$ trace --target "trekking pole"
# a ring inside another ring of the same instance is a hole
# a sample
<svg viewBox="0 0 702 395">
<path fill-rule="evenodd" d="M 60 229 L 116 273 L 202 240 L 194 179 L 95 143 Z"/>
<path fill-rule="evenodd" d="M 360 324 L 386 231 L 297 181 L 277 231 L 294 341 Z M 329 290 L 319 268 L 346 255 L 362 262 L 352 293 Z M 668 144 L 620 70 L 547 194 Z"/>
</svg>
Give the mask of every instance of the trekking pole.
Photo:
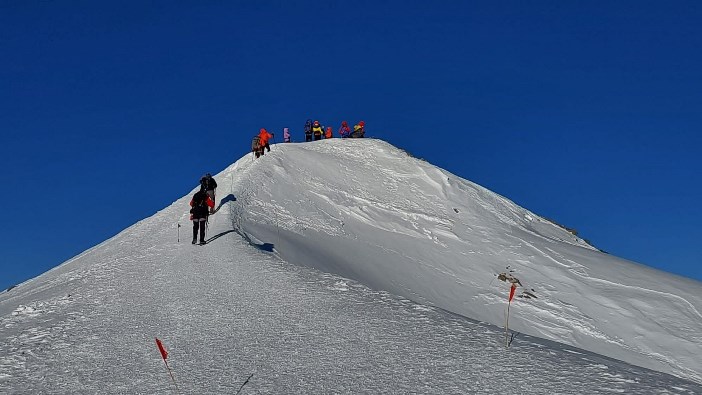
<svg viewBox="0 0 702 395">
<path fill-rule="evenodd" d="M 181 226 L 179 222 L 177 225 L 177 240 L 179 243 L 179 231 Z"/>
</svg>

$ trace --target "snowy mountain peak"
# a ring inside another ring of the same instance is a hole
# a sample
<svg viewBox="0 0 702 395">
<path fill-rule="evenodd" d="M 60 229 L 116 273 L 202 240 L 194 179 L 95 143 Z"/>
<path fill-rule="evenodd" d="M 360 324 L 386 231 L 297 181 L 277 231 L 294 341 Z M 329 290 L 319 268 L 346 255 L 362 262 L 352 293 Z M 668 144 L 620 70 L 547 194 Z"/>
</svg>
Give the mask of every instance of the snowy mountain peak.
<svg viewBox="0 0 702 395">
<path fill-rule="evenodd" d="M 187 393 L 235 393 L 247 377 L 252 393 L 596 393 L 605 390 L 627 393 L 700 393 L 702 380 L 702 284 L 600 252 L 565 229 L 480 186 L 413 157 L 383 141 L 368 139 L 334 139 L 302 144 L 278 144 L 258 160 L 248 154 L 217 175 L 216 213 L 209 219 L 207 245 L 192 245 L 188 203 L 195 189 L 166 208 L 52 270 L 0 295 L 0 393 L 141 393 L 170 391 L 171 382 L 153 338 L 162 339 L 177 383 Z M 508 296 L 513 285 L 516 293 L 510 305 L 509 327 L 514 337 L 504 333 Z M 636 368 L 601 355 L 657 371 Z"/>
</svg>

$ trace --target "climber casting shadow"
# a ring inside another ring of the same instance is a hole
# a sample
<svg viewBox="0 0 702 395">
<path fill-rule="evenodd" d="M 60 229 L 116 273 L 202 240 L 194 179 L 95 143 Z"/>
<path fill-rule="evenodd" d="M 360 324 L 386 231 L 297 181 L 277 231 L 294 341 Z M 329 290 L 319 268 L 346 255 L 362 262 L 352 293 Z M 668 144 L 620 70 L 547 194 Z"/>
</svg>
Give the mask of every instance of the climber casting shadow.
<svg viewBox="0 0 702 395">
<path fill-rule="evenodd" d="M 226 196 L 220 201 L 220 203 L 217 208 L 212 212 L 215 213 L 225 204 L 229 202 L 233 202 L 237 200 L 237 199 L 234 194 L 230 194 Z"/>
</svg>

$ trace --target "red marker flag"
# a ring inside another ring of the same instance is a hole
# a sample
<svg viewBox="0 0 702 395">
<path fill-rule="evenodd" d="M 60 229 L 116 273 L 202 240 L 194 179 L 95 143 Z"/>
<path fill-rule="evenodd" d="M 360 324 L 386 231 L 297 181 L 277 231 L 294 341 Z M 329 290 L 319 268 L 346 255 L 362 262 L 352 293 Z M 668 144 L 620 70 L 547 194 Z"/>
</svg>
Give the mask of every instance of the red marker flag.
<svg viewBox="0 0 702 395">
<path fill-rule="evenodd" d="M 164 361 L 166 360 L 168 356 L 168 352 L 165 349 L 161 341 L 157 338 L 155 338 L 156 342 L 157 345 Z"/>
<path fill-rule="evenodd" d="M 168 353 L 162 343 L 158 338 L 155 338 L 156 343 L 158 347 L 162 357 L 165 365 L 168 371 L 173 383 L 175 386 L 178 392 L 178 388 L 177 383 L 176 383 L 170 368 L 166 360 L 168 356 Z"/>
<path fill-rule="evenodd" d="M 509 301 L 507 302 L 511 302 L 514 296 L 517 285 L 513 283 L 511 286 L 509 297 Z"/>
</svg>

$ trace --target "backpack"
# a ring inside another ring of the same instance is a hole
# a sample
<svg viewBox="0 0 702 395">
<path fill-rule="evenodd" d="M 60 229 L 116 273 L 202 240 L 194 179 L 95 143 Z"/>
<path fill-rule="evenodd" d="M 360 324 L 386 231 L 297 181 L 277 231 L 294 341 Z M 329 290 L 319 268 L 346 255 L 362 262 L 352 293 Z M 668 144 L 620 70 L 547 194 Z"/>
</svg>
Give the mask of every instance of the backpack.
<svg viewBox="0 0 702 395">
<path fill-rule="evenodd" d="M 259 149 L 260 142 L 260 138 L 257 134 L 252 140 L 252 144 L 251 149 L 253 151 L 255 151 Z"/>
<path fill-rule="evenodd" d="M 216 189 L 217 185 L 214 179 L 210 175 L 209 177 L 205 176 L 202 177 L 200 181 L 201 189 L 202 191 L 212 190 Z"/>
<path fill-rule="evenodd" d="M 192 218 L 206 218 L 209 212 L 207 205 L 208 194 L 202 189 L 194 195 L 192 201 L 192 207 L 189 213 L 193 214 Z"/>
<path fill-rule="evenodd" d="M 193 197 L 194 207 L 201 207 L 205 205 L 207 200 L 208 195 L 207 194 L 204 190 L 205 189 L 201 189 L 201 191 L 195 194 L 194 199 Z"/>
</svg>

